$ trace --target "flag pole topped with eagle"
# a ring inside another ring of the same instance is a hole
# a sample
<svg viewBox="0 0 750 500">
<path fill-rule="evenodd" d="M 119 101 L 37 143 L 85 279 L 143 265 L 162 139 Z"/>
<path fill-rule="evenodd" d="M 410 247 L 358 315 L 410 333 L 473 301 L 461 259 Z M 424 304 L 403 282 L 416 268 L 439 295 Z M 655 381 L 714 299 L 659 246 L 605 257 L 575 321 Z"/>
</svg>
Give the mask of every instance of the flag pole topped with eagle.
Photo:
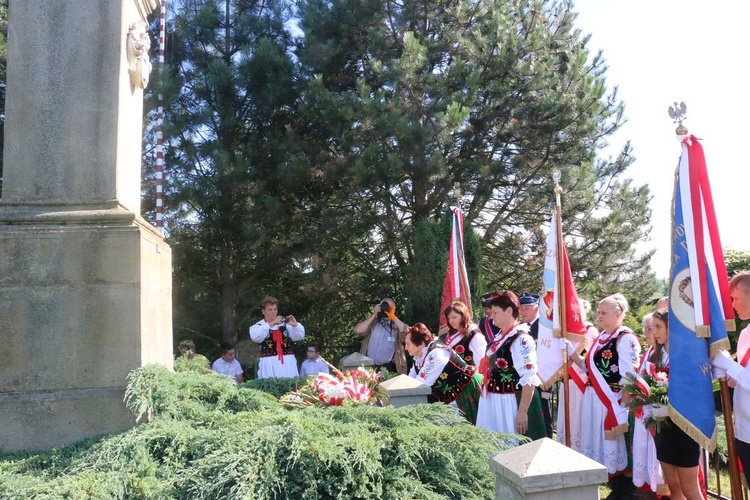
<svg viewBox="0 0 750 500">
<path fill-rule="evenodd" d="M 682 149 L 676 175 L 672 215 L 672 258 L 669 285 L 669 345 L 670 365 L 668 394 L 670 419 L 681 429 L 705 449 L 712 452 L 716 446 L 716 432 L 710 358 L 719 350 L 731 348 L 726 331 L 734 329 L 734 313 L 731 303 L 726 267 L 722 250 L 703 148 L 698 138 L 690 134 L 682 122 L 685 118 L 686 104 L 676 102 L 669 109 L 669 115 L 678 125 L 676 132 Z M 724 404 L 727 443 L 731 443 L 729 462 L 733 493 L 737 493 L 738 472 L 732 475 L 732 467 L 736 468 L 736 460 L 732 459 L 733 444 L 731 410 Z M 726 380 L 720 380 L 722 399 L 729 401 Z"/>
<path fill-rule="evenodd" d="M 439 324 L 441 330 L 448 325 L 442 312 L 455 300 L 460 300 L 468 307 L 471 317 L 473 317 L 470 289 L 464 254 L 464 220 L 460 205 L 460 198 L 461 194 L 460 187 L 456 186 L 454 192 L 456 199 L 456 206 L 451 207 L 452 224 L 447 267 L 444 279 L 442 294 Z"/>
</svg>

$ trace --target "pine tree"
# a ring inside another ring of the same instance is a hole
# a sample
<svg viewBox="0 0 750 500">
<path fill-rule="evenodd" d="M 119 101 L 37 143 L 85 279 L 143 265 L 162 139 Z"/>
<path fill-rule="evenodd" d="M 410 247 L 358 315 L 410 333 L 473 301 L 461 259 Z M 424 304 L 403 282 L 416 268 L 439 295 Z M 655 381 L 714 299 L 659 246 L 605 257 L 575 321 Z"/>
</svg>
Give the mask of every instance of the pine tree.
<svg viewBox="0 0 750 500">
<path fill-rule="evenodd" d="M 257 304 L 261 296 L 279 284 L 285 264 L 275 258 L 296 243 L 285 237 L 285 224 L 294 206 L 294 193 L 288 194 L 289 137 L 286 131 L 296 100 L 294 65 L 290 56 L 291 37 L 286 26 L 289 14 L 286 4 L 276 0 L 260 3 L 248 0 L 178 0 L 173 6 L 175 14 L 168 41 L 167 66 L 170 70 L 152 92 L 165 94 L 166 190 L 166 225 L 170 243 L 174 249 L 175 305 L 175 329 L 191 328 L 220 334 L 223 341 L 235 342 L 239 327 L 248 325 L 252 304 Z M 246 311 L 247 316 L 237 317 L 237 311 Z M 251 312 L 257 315 L 257 305 Z"/>
<path fill-rule="evenodd" d="M 317 161 L 322 180 L 338 187 L 357 208 L 357 238 L 367 242 L 362 263 L 375 261 L 397 278 L 421 250 L 414 232 L 423 221 L 436 219 L 448 207 L 450 191 L 457 182 L 465 193 L 466 221 L 482 238 L 488 287 L 539 290 L 546 236 L 554 198 L 549 173 L 555 167 L 563 170 L 563 217 L 572 267 L 592 300 L 615 289 L 635 298 L 650 295 L 655 282 L 648 264 L 650 253 L 635 251 L 649 231 L 648 188 L 634 186 L 623 176 L 634 159 L 627 144 L 616 158 L 596 159 L 596 154 L 623 122 L 624 109 L 615 92 L 607 95 L 604 77 L 606 68 L 601 53 L 590 58 L 586 38 L 575 28 L 571 1 L 558 0 L 479 1 L 306 0 L 301 3 L 300 26 L 305 36 L 299 54 L 303 74 L 309 78 L 302 111 L 322 120 Z"/>
</svg>

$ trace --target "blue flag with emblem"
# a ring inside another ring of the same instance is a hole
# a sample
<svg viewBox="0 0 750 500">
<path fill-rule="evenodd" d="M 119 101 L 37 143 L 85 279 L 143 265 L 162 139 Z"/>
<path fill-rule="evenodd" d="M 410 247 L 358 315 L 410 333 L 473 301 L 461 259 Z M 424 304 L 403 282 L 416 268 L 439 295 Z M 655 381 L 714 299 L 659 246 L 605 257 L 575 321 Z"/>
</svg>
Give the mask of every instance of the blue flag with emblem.
<svg viewBox="0 0 750 500">
<path fill-rule="evenodd" d="M 682 149 L 675 191 L 672 234 L 672 266 L 669 285 L 669 415 L 673 422 L 705 449 L 712 451 L 716 448 L 715 414 L 710 359 L 711 354 L 717 350 L 729 348 L 727 333 L 727 320 L 733 316 L 728 291 L 728 283 L 702 147 L 694 135 L 683 138 Z"/>
</svg>

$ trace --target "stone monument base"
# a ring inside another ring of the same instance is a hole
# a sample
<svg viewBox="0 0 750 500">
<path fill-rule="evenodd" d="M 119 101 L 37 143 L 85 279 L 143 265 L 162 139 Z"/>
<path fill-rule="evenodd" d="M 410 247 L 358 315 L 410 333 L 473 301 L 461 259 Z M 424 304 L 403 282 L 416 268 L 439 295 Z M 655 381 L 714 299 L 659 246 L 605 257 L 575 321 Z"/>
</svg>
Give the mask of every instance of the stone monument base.
<svg viewBox="0 0 750 500">
<path fill-rule="evenodd" d="M 135 416 L 125 408 L 123 398 L 129 371 L 149 363 L 159 363 L 172 368 L 171 251 L 153 226 L 115 202 L 85 206 L 4 204 L 0 203 L 0 330 L 3 340 L 0 361 L 0 451 L 48 449 L 94 435 L 123 430 L 135 424 Z"/>
</svg>

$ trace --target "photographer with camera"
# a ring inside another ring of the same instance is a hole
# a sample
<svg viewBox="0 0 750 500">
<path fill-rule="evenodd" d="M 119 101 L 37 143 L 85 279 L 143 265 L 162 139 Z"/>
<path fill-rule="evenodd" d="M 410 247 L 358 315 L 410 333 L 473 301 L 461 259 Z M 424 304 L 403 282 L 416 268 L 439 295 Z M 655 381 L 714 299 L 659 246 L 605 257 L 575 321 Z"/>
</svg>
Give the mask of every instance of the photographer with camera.
<svg viewBox="0 0 750 500">
<path fill-rule="evenodd" d="M 301 341 L 305 335 L 304 326 L 291 315 L 285 317 L 278 315 L 278 299 L 267 295 L 261 302 L 263 319 L 250 327 L 249 333 L 252 340 L 260 345 L 260 355 L 257 378 L 291 378 L 299 376 L 297 361 L 291 345 L 291 341 Z"/>
<path fill-rule="evenodd" d="M 397 318 L 395 314 L 395 302 L 389 298 L 384 298 L 374 307 L 372 315 L 355 326 L 354 332 L 363 338 L 360 353 L 374 360 L 376 368 L 384 368 L 391 372 L 406 374 L 406 359 L 404 347 L 404 335 L 407 325 Z"/>
</svg>

